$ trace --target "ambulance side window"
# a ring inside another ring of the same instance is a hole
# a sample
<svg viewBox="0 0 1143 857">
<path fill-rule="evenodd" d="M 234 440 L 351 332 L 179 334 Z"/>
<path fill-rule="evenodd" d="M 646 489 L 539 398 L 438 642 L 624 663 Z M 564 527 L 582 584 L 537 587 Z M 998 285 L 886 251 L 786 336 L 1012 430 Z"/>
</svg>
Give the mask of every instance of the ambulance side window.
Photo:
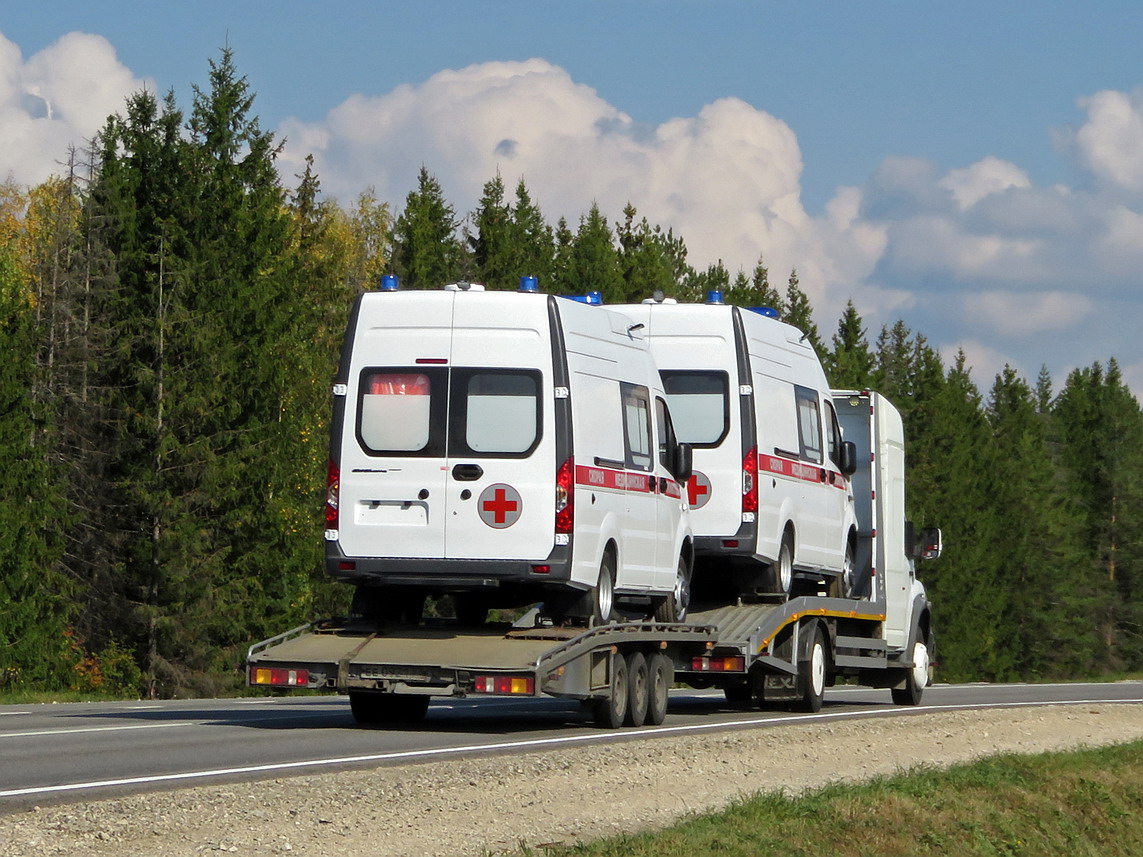
<svg viewBox="0 0 1143 857">
<path fill-rule="evenodd" d="M 680 440 L 696 447 L 717 447 L 729 432 L 729 380 L 726 372 L 709 370 L 664 370 L 660 372 Z"/>
<path fill-rule="evenodd" d="M 649 392 L 647 388 L 621 382 L 625 444 L 625 465 L 630 468 L 649 471 L 653 469 L 652 425 Z"/>
<path fill-rule="evenodd" d="M 818 395 L 815 390 L 795 385 L 795 392 L 800 443 L 800 458 L 820 464 L 822 460 L 822 431 Z"/>
<path fill-rule="evenodd" d="M 449 453 L 454 456 L 489 456 L 526 457 L 537 445 L 541 436 L 541 374 L 538 370 L 464 369 L 456 368 L 452 376 L 453 399 L 450 415 Z"/>
<path fill-rule="evenodd" d="M 356 428 L 359 441 L 365 451 L 375 455 L 439 456 L 443 454 L 444 438 L 443 425 L 448 371 L 424 367 L 411 368 L 371 368 L 363 371 L 360 378 Z"/>
<path fill-rule="evenodd" d="M 826 426 L 828 441 L 828 454 L 831 461 L 840 469 L 842 436 L 836 413 L 833 404 L 827 400 L 826 405 Z"/>
</svg>

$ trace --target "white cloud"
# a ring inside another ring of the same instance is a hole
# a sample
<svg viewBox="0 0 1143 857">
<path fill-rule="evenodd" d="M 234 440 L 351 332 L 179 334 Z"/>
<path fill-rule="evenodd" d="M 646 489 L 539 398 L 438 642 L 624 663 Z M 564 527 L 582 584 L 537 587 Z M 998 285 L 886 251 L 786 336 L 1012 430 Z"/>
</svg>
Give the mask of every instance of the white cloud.
<svg viewBox="0 0 1143 857">
<path fill-rule="evenodd" d="M 144 83 L 119 62 L 112 46 L 101 36 L 72 32 L 25 61 L 18 47 L 0 34 L 0 179 L 10 177 L 23 184 L 35 184 L 61 171 L 60 162 L 66 159 L 69 145 L 80 147 L 96 133 L 110 114 L 123 111 L 125 97 L 143 87 Z"/>
<path fill-rule="evenodd" d="M 499 171 L 510 188 L 522 176 L 550 221 L 566 215 L 573 226 L 594 200 L 614 220 L 629 200 L 652 222 L 672 227 L 686 239 L 692 263 L 701 268 L 721 258 L 730 269 L 751 268 L 763 252 L 777 283 L 796 265 L 803 285 L 811 294 L 823 292 L 823 271 L 811 222 L 800 202 L 801 155 L 795 134 L 786 123 L 737 99 L 721 99 L 705 106 L 695 117 L 675 118 L 656 127 L 642 126 L 557 67 L 539 58 L 523 62 L 493 62 L 438 73 L 417 86 L 404 85 L 380 96 L 352 95 L 318 123 L 288 121 L 279 129 L 289 138 L 282 173 L 298 173 L 302 157 L 313 151 L 324 187 L 344 201 L 371 184 L 381 197 L 401 204 L 422 164 L 439 179 L 448 198 L 462 214 L 475 208 L 483 184 Z"/>
<path fill-rule="evenodd" d="M 990 156 L 964 169 L 950 171 L 937 185 L 951 191 L 961 211 L 967 210 L 986 197 L 1002 192 L 1010 188 L 1027 188 L 1032 185 L 1025 172 L 1012 163 Z"/>
<path fill-rule="evenodd" d="M 1143 94 L 1138 91 L 1132 94 L 1108 90 L 1079 100 L 1079 105 L 1088 111 L 1087 121 L 1076 134 L 1075 140 L 1081 162 L 1102 180 L 1116 186 L 1135 192 L 1143 191 L 1143 111 L 1141 105 Z"/>
</svg>

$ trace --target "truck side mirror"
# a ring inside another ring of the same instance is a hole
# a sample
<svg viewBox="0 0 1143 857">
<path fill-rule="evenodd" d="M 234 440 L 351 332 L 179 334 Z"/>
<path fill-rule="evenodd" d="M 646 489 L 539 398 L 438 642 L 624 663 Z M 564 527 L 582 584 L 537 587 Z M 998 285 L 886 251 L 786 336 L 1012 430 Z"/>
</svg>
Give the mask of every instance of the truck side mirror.
<svg viewBox="0 0 1143 857">
<path fill-rule="evenodd" d="M 840 448 L 840 461 L 838 462 L 840 471 L 846 476 L 851 476 L 857 471 L 857 452 L 855 443 L 851 441 L 843 441 Z"/>
<path fill-rule="evenodd" d="M 935 559 L 940 556 L 943 548 L 942 534 L 940 528 L 926 528 L 921 531 L 919 544 L 917 546 L 917 558 L 924 560 Z"/>
<path fill-rule="evenodd" d="M 675 448 L 674 465 L 672 469 L 672 473 L 677 481 L 684 485 L 689 482 L 693 469 L 693 451 L 691 445 L 687 443 L 678 443 Z"/>
</svg>

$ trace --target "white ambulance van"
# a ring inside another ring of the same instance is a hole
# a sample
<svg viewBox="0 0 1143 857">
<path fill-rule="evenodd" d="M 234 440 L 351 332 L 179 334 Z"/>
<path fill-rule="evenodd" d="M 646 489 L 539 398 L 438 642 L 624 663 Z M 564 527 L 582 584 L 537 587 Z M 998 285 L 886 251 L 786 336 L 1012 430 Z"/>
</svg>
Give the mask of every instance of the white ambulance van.
<svg viewBox="0 0 1143 857">
<path fill-rule="evenodd" d="M 764 595 L 782 600 L 796 594 L 850 595 L 857 531 L 850 478 L 856 466 L 854 445 L 844 442 L 826 378 L 815 352 L 799 329 L 779 321 L 768 307 L 755 310 L 723 304 L 716 291 L 706 304 L 686 304 L 664 299 L 612 307 L 642 325 L 661 373 L 678 438 L 693 448 L 693 472 L 687 487 L 697 558 L 695 583 L 717 594 Z"/>
<path fill-rule="evenodd" d="M 416 622 L 426 595 L 453 594 L 461 622 L 481 622 L 488 608 L 543 602 L 542 612 L 557 620 L 610 621 L 620 606 L 666 621 L 682 621 L 687 609 L 694 549 L 683 487 L 690 475 L 690 450 L 674 437 L 664 388 L 641 328 L 625 316 L 577 300 L 539 294 L 532 278 L 525 278 L 520 292 L 486 291 L 477 284 L 457 283 L 438 291 L 400 290 L 395 278 L 386 278 L 381 291 L 364 293 L 353 307 L 335 385 L 325 534 L 327 572 L 358 587 L 354 611 L 383 618 Z"/>
</svg>

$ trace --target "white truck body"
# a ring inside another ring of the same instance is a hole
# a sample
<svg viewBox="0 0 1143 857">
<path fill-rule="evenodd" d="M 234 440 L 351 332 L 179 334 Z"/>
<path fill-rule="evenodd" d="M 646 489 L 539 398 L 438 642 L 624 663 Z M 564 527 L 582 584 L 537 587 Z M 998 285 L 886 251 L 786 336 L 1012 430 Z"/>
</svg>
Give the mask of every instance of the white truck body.
<svg viewBox="0 0 1143 857">
<path fill-rule="evenodd" d="M 695 304 L 647 301 L 641 304 L 613 307 L 642 325 L 660 368 L 679 438 L 692 446 L 694 469 L 688 488 L 699 568 L 696 585 L 709 575 L 737 574 L 739 591 L 752 591 L 760 575 L 778 560 L 784 541 L 791 542 L 793 572 L 845 576 L 855 547 L 856 523 L 850 484 L 843 470 L 843 442 L 827 380 L 815 352 L 798 329 L 759 312 L 719 303 Z M 790 584 L 772 580 L 764 584 L 771 593 L 790 594 Z"/>
<path fill-rule="evenodd" d="M 692 566 L 692 538 L 678 471 L 679 459 L 660 378 L 644 338 L 626 317 L 598 307 L 536 293 L 497 292 L 465 284 L 438 291 L 393 291 L 363 293 L 353 309 L 336 384 L 330 456 L 330 503 L 327 507 L 326 556 L 328 573 L 358 586 L 411 589 L 433 594 L 479 592 L 489 606 L 510 606 L 595 589 L 607 564 L 613 571 L 615 596 L 674 596 Z"/>
</svg>

